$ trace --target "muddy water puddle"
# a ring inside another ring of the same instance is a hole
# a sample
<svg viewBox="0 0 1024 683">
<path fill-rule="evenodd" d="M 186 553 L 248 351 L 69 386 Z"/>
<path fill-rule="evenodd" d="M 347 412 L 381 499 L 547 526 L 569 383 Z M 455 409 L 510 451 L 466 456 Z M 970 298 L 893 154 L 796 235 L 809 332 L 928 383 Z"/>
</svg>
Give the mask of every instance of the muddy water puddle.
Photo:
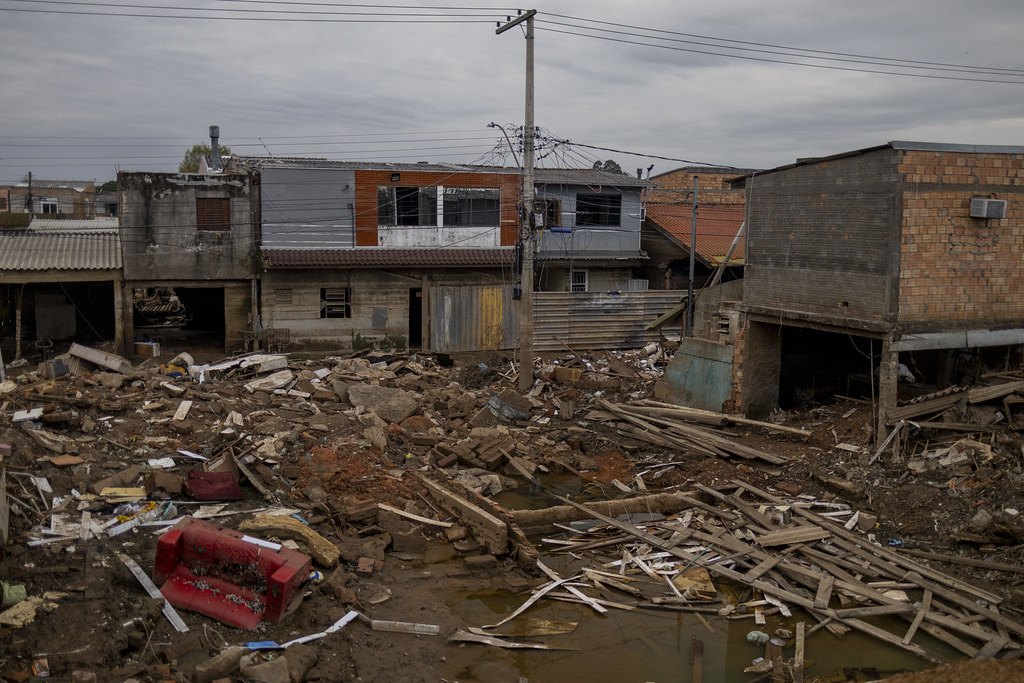
<svg viewBox="0 0 1024 683">
<path fill-rule="evenodd" d="M 797 621 L 805 621 L 808 630 L 817 623 L 811 616 L 797 612 L 791 618 L 769 617 L 765 626 L 755 626 L 754 618 L 728 619 L 712 614 L 702 615 L 706 624 L 695 614 L 656 609 L 625 610 L 612 608 L 600 615 L 588 606 L 541 597 L 530 609 L 493 631 L 521 642 L 543 643 L 554 650 L 513 650 L 475 643 L 446 645 L 445 678 L 450 681 L 512 681 L 551 682 L 694 681 L 695 653 L 700 648 L 701 680 L 707 683 L 769 681 L 771 675 L 744 673 L 744 669 L 766 653 L 764 647 L 747 642 L 748 632 L 758 629 L 772 636 L 779 627 L 795 632 Z M 930 666 L 923 660 L 853 630 L 840 639 L 822 630 L 806 639 L 805 681 L 868 681 L 903 671 L 920 671 Z M 462 591 L 448 597 L 449 606 L 466 626 L 478 627 L 497 623 L 518 609 L 531 595 L 530 590 L 499 590 Z M 564 479 L 545 490 L 529 486 L 502 494 L 498 502 L 510 509 L 524 509 L 559 504 L 550 491 L 579 498 L 587 496 L 577 480 Z M 552 553 L 539 537 L 532 537 L 542 555 L 542 561 L 564 577 L 571 576 L 582 564 L 568 555 Z M 893 617 L 888 622 L 876 620 L 878 625 L 902 636 L 908 624 Z M 728 601 L 744 587 L 719 586 L 719 600 Z M 793 637 L 786 639 L 782 660 L 793 660 Z M 628 603 L 633 601 L 630 596 L 609 591 L 603 597 Z M 929 648 L 955 659 L 957 654 L 931 642 Z"/>
</svg>

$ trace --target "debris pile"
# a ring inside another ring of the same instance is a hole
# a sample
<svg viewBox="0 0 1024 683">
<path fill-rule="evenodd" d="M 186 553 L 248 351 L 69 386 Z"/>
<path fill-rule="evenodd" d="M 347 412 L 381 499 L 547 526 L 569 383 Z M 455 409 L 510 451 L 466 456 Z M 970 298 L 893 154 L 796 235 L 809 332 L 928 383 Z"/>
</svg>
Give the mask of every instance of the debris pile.
<svg viewBox="0 0 1024 683">
<path fill-rule="evenodd" d="M 233 674 L 264 680 L 356 678 L 360 648 L 319 648 L 317 640 L 449 635 L 416 642 L 422 656 L 440 658 L 447 641 L 517 649 L 556 649 L 557 639 L 510 638 L 501 630 L 542 598 L 576 602 L 597 615 L 613 610 L 683 611 L 704 623 L 780 617 L 793 620 L 791 633 L 768 629 L 758 672 L 803 665 L 804 640 L 821 630 L 838 635 L 852 628 L 931 662 L 944 660 L 921 632 L 972 658 L 1016 653 L 1023 634 L 1011 598 L 928 566 L 935 562 L 1015 576 L 1014 563 L 915 547 L 894 509 L 882 507 L 888 486 L 919 484 L 972 508 L 944 537 L 968 543 L 1019 543 L 1016 506 L 973 505 L 978 495 L 1022 480 L 1013 418 L 1024 382 L 946 391 L 900 408 L 892 438 L 880 449 L 868 448 L 865 430 L 838 433 L 836 414 L 863 421 L 870 410 L 823 407 L 797 426 L 658 403 L 646 398 L 667 355 L 657 344 L 629 353 L 564 354 L 538 362 L 535 387 L 524 395 L 514 392 L 515 365 L 476 359 L 454 366 L 443 358 L 368 353 L 303 361 L 271 352 L 210 361 L 154 348 L 138 366 L 110 352 L 74 344 L 67 353 L 12 374 L 0 386 L 0 572 L 3 584 L 0 674 L 14 679 L 48 667 L 56 675 L 93 672 L 212 681 Z M 424 622 L 405 613 L 411 600 L 422 610 L 439 603 L 437 582 L 424 558 L 438 554 L 458 564 L 448 587 L 500 580 L 519 590 L 543 579 L 520 609 L 489 626 L 471 626 L 446 613 Z M 552 499 L 551 474 L 592 483 L 602 500 L 515 511 L 495 501 L 508 491 L 527 488 Z M 90 640 L 71 648 L 57 622 L 81 622 Z M 876 625 L 879 618 L 903 618 L 908 628 L 896 635 Z M 564 536 L 527 537 L 561 525 Z M 697 640 L 690 655 L 696 671 L 702 646 Z M 418 598 L 404 584 L 421 586 Z"/>
</svg>

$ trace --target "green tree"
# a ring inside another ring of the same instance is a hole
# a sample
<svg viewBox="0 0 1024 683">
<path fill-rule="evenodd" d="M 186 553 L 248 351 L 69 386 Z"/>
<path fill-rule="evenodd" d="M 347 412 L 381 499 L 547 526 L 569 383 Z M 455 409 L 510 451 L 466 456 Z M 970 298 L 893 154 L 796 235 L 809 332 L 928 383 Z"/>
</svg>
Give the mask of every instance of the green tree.
<svg viewBox="0 0 1024 683">
<path fill-rule="evenodd" d="M 625 175 L 618 163 L 610 159 L 603 162 L 599 161 L 595 161 L 593 165 L 593 169 L 619 174 Z"/>
<path fill-rule="evenodd" d="M 196 173 L 199 171 L 200 159 L 204 157 L 209 158 L 211 154 L 211 147 L 207 142 L 195 145 L 185 153 L 183 159 L 178 168 L 178 173 Z M 231 152 L 230 148 L 223 145 L 219 145 L 219 152 L 220 156 L 230 156 Z"/>
<path fill-rule="evenodd" d="M 103 183 L 96 188 L 96 193 L 112 193 L 117 192 L 117 180 L 111 180 Z"/>
</svg>

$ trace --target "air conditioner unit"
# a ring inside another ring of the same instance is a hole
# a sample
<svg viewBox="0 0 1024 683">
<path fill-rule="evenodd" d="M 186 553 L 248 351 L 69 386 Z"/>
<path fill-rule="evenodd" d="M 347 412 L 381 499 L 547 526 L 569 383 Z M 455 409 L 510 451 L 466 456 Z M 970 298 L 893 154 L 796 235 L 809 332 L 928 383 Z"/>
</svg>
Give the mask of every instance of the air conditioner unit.
<svg viewBox="0 0 1024 683">
<path fill-rule="evenodd" d="M 970 206 L 969 216 L 973 218 L 994 219 L 1001 219 L 1006 217 L 1006 211 L 1007 201 L 1005 200 L 976 197 L 971 199 Z"/>
</svg>

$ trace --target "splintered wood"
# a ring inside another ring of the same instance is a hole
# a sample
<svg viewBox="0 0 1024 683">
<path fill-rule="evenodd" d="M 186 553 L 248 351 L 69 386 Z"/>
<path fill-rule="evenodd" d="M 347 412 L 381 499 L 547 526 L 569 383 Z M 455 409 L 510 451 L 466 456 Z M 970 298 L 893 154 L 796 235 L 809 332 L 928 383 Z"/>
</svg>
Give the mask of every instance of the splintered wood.
<svg viewBox="0 0 1024 683">
<path fill-rule="evenodd" d="M 566 562 L 551 566 L 537 564 L 550 581 L 537 589 L 528 601 L 500 624 L 518 616 L 541 597 L 580 603 L 599 613 L 607 609 L 644 610 L 672 610 L 736 619 L 754 618 L 759 625 L 772 615 L 812 620 L 806 629 L 800 620 L 795 652 L 788 656 L 802 675 L 805 640 L 821 629 L 838 636 L 853 629 L 937 664 L 949 661 L 932 646 L 936 640 L 971 658 L 995 657 L 1005 650 L 1019 650 L 1024 636 L 1024 625 L 998 609 L 1002 597 L 929 567 L 897 549 L 882 546 L 835 519 L 854 516 L 854 510 L 831 503 L 783 499 L 739 480 L 724 489 L 699 488 L 716 506 L 679 494 L 677 513 L 668 518 L 613 517 L 566 498 L 560 500 L 591 522 L 562 527 L 567 533 L 544 540 L 554 555 L 564 554 Z M 742 597 L 723 603 L 725 593 L 712 582 L 724 580 L 731 586 L 728 592 Z M 897 619 L 906 622 L 905 629 L 892 630 Z"/>
</svg>

